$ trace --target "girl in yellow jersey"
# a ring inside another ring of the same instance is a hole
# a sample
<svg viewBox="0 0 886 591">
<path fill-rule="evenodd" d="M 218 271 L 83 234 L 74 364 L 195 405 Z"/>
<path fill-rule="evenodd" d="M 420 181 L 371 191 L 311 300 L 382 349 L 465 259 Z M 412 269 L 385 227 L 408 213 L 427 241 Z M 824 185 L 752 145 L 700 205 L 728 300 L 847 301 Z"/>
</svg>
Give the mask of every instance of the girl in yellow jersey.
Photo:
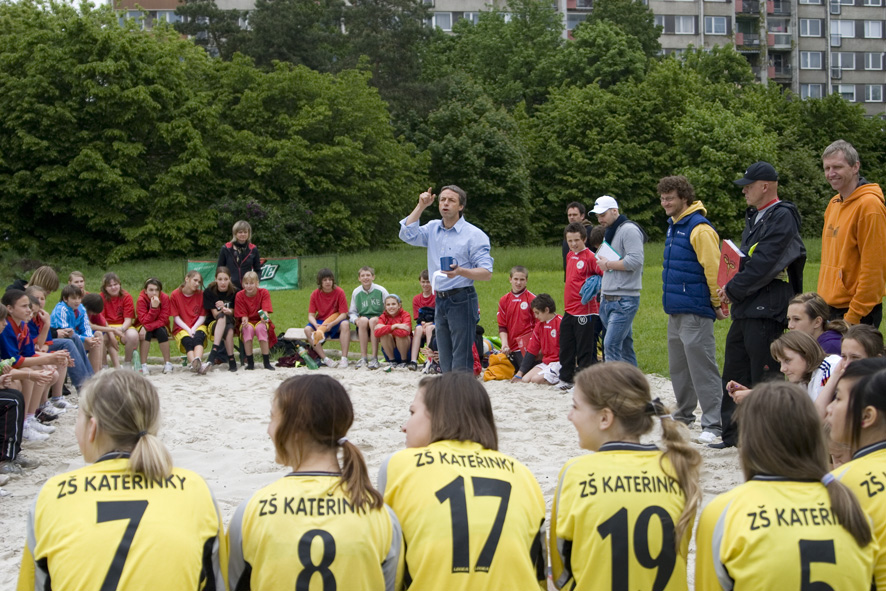
<svg viewBox="0 0 886 591">
<path fill-rule="evenodd" d="M 576 376 L 572 408 L 567 416 L 577 430 L 580 447 L 595 452 L 568 461 L 561 470 L 552 508 L 551 527 L 551 560 L 554 583 L 559 588 L 587 590 L 683 590 L 687 588 L 686 561 L 691 530 L 701 495 L 698 483 L 701 455 L 685 441 L 684 426 L 675 421 L 659 399 L 651 400 L 649 383 L 639 369 L 622 361 L 590 366 Z M 655 416 L 660 418 L 665 452 L 653 444 L 642 444 L 639 439 L 653 429 Z"/>
<path fill-rule="evenodd" d="M 739 457 L 747 482 L 715 498 L 702 511 L 697 533 L 696 586 L 697 591 L 726 590 L 778 590 L 867 591 L 871 586 L 874 555 L 879 547 L 872 537 L 869 519 L 850 490 L 828 473 L 828 453 L 820 419 L 806 391 L 796 384 L 769 382 L 755 387 L 738 408 L 738 419 L 740 423 Z"/>
<path fill-rule="evenodd" d="M 833 474 L 854 492 L 862 507 L 872 517 L 874 536 L 880 548 L 875 557 L 874 571 L 875 589 L 886 590 L 886 370 L 886 358 L 873 358 L 856 361 L 847 367 L 837 385 L 836 397 L 828 407 L 825 421 L 830 428 L 831 437 L 835 443 L 848 445 L 852 453 L 852 460 L 835 469 Z"/>
<path fill-rule="evenodd" d="M 421 380 L 405 428 L 407 447 L 386 459 L 380 471 L 379 487 L 402 523 L 406 552 L 407 574 L 410 590 L 482 591 L 489 590 L 538 590 L 545 580 L 544 533 L 543 528 L 545 505 L 539 485 L 527 468 L 512 458 L 497 451 L 498 443 L 490 400 L 483 386 L 471 374 L 454 372 Z"/>
<path fill-rule="evenodd" d="M 149 381 L 131 370 L 103 371 L 88 382 L 81 393 L 75 432 L 80 451 L 89 466 L 50 478 L 40 491 L 29 515 L 27 538 L 17 590 L 63 589 L 72 591 L 125 590 L 224 590 L 223 574 L 227 557 L 223 533 L 215 501 L 202 477 L 190 471 L 173 467 L 169 453 L 157 437 L 160 409 L 157 390 Z"/>
<path fill-rule="evenodd" d="M 292 466 L 291 473 L 259 491 L 240 505 L 227 532 L 231 553 L 228 579 L 231 591 L 254 589 L 264 591 L 327 591 L 333 589 L 353 591 L 392 591 L 399 588 L 402 577 L 402 537 L 396 517 L 384 504 L 381 494 L 373 488 L 361 452 L 346 436 L 354 418 L 352 403 L 342 385 L 331 377 L 320 375 L 290 377 L 278 387 L 273 400 L 268 433 L 275 444 L 276 462 Z"/>
</svg>

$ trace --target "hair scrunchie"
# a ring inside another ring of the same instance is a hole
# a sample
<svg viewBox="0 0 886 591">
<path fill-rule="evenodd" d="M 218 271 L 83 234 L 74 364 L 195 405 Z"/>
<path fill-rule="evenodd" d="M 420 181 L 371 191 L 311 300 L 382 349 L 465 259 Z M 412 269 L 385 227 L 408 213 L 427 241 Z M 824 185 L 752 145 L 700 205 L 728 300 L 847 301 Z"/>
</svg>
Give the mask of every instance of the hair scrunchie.
<svg viewBox="0 0 886 591">
<path fill-rule="evenodd" d="M 349 441 L 349 439 L 345 436 L 339 439 L 338 439 L 337 443 L 339 446 L 343 446 L 344 444 L 345 443 Z"/>
<path fill-rule="evenodd" d="M 821 479 L 822 484 L 827 487 L 828 486 L 833 482 L 835 481 L 835 479 L 834 475 L 829 472 L 828 471 Z"/>
</svg>

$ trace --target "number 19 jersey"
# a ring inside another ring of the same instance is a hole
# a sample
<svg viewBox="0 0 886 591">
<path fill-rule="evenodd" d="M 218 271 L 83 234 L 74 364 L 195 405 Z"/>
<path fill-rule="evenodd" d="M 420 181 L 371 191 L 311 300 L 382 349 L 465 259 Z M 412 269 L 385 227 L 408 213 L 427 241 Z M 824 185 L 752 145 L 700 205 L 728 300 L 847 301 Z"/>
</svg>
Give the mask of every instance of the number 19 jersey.
<svg viewBox="0 0 886 591">
<path fill-rule="evenodd" d="M 655 445 L 612 442 L 602 445 L 599 451 L 569 460 L 561 470 L 552 508 L 551 527 L 551 558 L 553 581 L 558 588 L 601 591 L 616 591 L 640 589 L 667 591 L 687 589 L 686 560 L 691 529 L 684 535 L 678 552 L 676 546 L 675 526 L 685 506 L 685 495 L 673 475 L 674 471 L 669 461 Z"/>
<path fill-rule="evenodd" d="M 536 590 L 545 579 L 544 530 L 545 505 L 539 485 L 527 468 L 508 456 L 470 441 L 437 441 L 425 447 L 404 449 L 387 458 L 380 471 L 379 488 L 401 521 L 406 549 L 407 581 L 411 580 L 410 590 L 482 591 L 487 590 Z"/>
<path fill-rule="evenodd" d="M 866 591 L 871 588 L 873 558 L 877 549 L 876 540 L 861 549 L 848 531 L 840 525 L 832 511 L 827 490 L 820 482 L 797 481 L 774 476 L 759 476 L 713 499 L 702 512 L 697 533 L 696 590 L 803 590 Z"/>
<path fill-rule="evenodd" d="M 203 589 L 221 591 L 226 587 L 223 577 L 227 555 L 221 522 L 214 500 L 204 480 L 193 472 L 176 467 L 166 479 L 149 480 L 143 475 L 130 472 L 127 454 L 108 454 L 94 464 L 49 479 L 38 494 L 29 516 L 27 541 L 18 582 L 18 591 L 53 589 L 85 591 L 100 590 L 153 591 L 162 589 L 189 590 Z"/>
<path fill-rule="evenodd" d="M 325 472 L 295 472 L 261 489 L 239 506 L 232 519 L 228 534 L 231 553 L 228 579 L 232 590 L 285 591 L 324 591 L 335 589 L 351 591 L 393 591 L 398 588 L 402 577 L 402 538 L 397 520 L 386 506 L 380 509 L 356 508 L 340 486 L 341 474 Z"/>
</svg>

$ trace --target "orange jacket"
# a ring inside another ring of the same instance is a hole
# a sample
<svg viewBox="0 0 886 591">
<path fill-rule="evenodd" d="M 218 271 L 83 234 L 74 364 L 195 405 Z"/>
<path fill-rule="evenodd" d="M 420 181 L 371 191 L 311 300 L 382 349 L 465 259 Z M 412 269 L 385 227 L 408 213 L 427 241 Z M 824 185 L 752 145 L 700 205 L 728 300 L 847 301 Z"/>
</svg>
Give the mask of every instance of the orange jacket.
<svg viewBox="0 0 886 591">
<path fill-rule="evenodd" d="M 817 291 L 831 307 L 850 309 L 845 315 L 846 322 L 856 324 L 878 304 L 886 294 L 886 257 L 883 252 L 886 247 L 886 210 L 883 192 L 878 184 L 866 183 L 857 187 L 853 193 L 844 200 L 839 194 L 832 199 L 826 209 L 824 216 L 821 262 Z"/>
</svg>

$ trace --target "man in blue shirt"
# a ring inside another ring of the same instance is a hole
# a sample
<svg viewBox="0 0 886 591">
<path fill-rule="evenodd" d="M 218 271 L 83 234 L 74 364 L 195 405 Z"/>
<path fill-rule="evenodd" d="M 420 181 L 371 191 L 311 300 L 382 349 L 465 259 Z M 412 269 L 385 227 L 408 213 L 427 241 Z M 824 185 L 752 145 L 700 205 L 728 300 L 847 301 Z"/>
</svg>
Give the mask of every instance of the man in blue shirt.
<svg viewBox="0 0 886 591">
<path fill-rule="evenodd" d="M 474 280 L 487 281 L 491 279 L 493 264 L 488 235 L 464 219 L 463 212 L 466 202 L 466 194 L 459 186 L 451 185 L 442 188 L 439 199 L 439 210 L 442 218 L 420 226 L 419 219 L 424 210 L 432 204 L 436 198 L 431 189 L 421 194 L 414 210 L 400 222 L 399 238 L 410 245 L 427 247 L 427 264 L 436 298 L 435 327 L 440 366 L 443 373 L 456 370 L 473 371 L 473 346 L 479 314 L 478 297 L 473 285 Z M 441 269 L 441 257 L 451 257 L 454 261 L 450 269 Z"/>
</svg>

